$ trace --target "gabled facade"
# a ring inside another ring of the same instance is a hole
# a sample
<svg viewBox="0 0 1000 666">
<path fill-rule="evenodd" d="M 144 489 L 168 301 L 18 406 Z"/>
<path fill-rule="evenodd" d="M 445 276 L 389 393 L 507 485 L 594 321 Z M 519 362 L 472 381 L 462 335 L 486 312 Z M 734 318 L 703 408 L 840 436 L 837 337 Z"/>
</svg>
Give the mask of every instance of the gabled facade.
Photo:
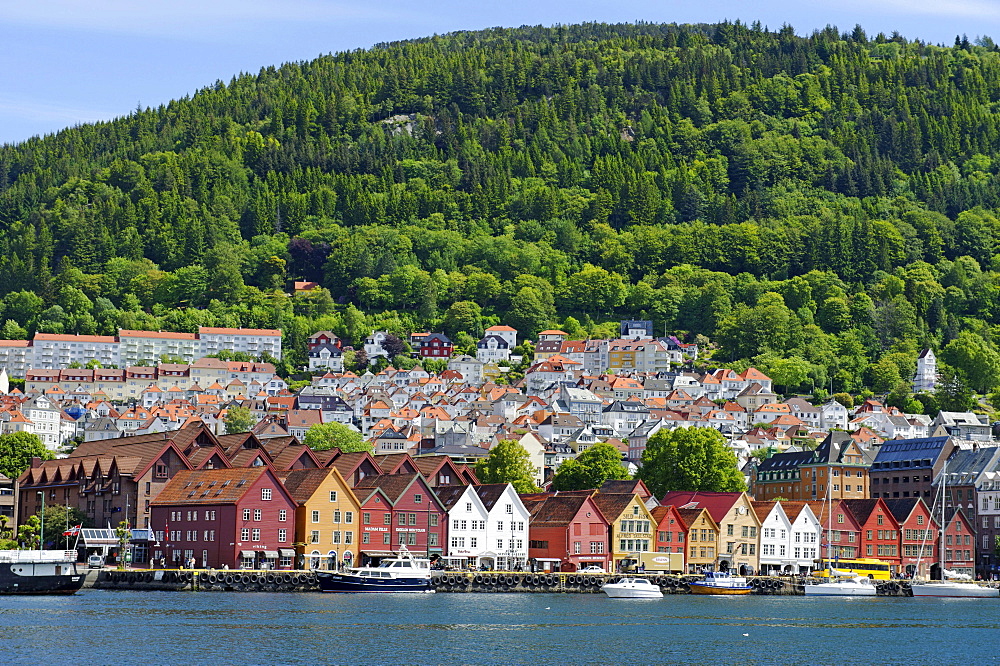
<svg viewBox="0 0 1000 666">
<path fill-rule="evenodd" d="M 377 560 L 389 556 L 404 544 L 411 553 L 429 556 L 444 554 L 444 539 L 447 528 L 447 511 L 421 475 L 414 473 L 371 476 L 365 477 L 353 488 L 361 506 L 362 520 L 359 530 L 361 539 L 360 548 L 363 562 Z"/>
<path fill-rule="evenodd" d="M 568 495 L 558 494 L 520 495 L 530 515 L 528 555 L 530 568 L 534 571 L 576 571 L 591 565 L 609 569 L 609 523 L 590 496 L 585 494 Z"/>
<path fill-rule="evenodd" d="M 646 506 L 642 497 L 638 494 L 620 494 L 597 492 L 592 496 L 595 502 L 609 523 L 612 566 L 615 571 L 631 571 L 638 564 L 640 553 L 654 551 L 656 538 L 657 522 Z"/>
<path fill-rule="evenodd" d="M 239 569 L 289 569 L 294 565 L 292 544 L 296 503 L 272 471 L 264 467 L 250 468 L 186 471 L 178 473 L 168 484 L 152 504 L 150 527 L 157 539 L 152 555 L 156 559 L 165 558 L 171 567 L 183 566 L 193 557 L 197 566 L 203 567 Z"/>
<path fill-rule="evenodd" d="M 686 508 L 681 507 L 676 510 L 685 523 L 688 548 L 685 562 L 688 573 L 696 573 L 715 569 L 717 562 L 716 557 L 719 535 L 719 527 L 708 510 L 704 508 Z"/>
<path fill-rule="evenodd" d="M 699 492 L 678 491 L 667 493 L 661 501 L 663 505 L 672 504 L 681 508 L 706 508 L 719 528 L 718 549 L 715 565 L 718 570 L 751 573 L 759 570 L 759 559 L 758 550 L 760 522 L 753 508 L 752 502 L 746 493 Z"/>
<path fill-rule="evenodd" d="M 358 551 L 358 525 L 360 521 L 360 505 L 352 490 L 336 468 L 300 469 L 287 472 L 283 477 L 284 486 L 297 504 L 295 515 L 295 545 L 298 561 L 314 569 L 336 569 L 342 564 L 349 565 L 355 561 Z"/>
</svg>

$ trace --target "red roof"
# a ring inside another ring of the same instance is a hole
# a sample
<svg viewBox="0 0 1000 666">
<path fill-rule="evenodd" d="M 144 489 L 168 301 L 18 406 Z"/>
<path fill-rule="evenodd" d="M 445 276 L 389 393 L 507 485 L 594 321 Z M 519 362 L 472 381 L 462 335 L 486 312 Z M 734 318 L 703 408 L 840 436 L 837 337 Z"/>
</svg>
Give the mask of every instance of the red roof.
<svg viewBox="0 0 1000 666">
<path fill-rule="evenodd" d="M 667 493 L 661 500 L 661 505 L 673 505 L 679 508 L 690 509 L 707 509 L 712 517 L 717 523 L 721 521 L 734 505 L 745 494 L 738 492 L 709 492 L 687 491 L 673 491 Z"/>
<path fill-rule="evenodd" d="M 111 343 L 117 342 L 115 336 L 74 335 L 42 333 L 36 333 L 34 337 L 34 341 L 55 341 L 78 342 Z"/>
<path fill-rule="evenodd" d="M 281 331 L 272 329 L 231 328 L 211 327 L 199 327 L 199 334 L 206 334 L 240 335 L 263 336 L 281 336 Z"/>
<path fill-rule="evenodd" d="M 177 339 L 196 340 L 196 335 L 191 333 L 160 331 L 122 330 L 118 332 L 120 338 L 125 337 L 137 337 L 167 339 Z"/>
</svg>

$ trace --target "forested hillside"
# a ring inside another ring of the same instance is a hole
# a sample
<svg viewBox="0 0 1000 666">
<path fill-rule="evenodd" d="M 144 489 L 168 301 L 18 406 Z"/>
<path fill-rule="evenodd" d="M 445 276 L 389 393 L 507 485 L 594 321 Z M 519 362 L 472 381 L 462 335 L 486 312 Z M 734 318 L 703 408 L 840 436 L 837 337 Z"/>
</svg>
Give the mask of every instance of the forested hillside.
<svg viewBox="0 0 1000 666">
<path fill-rule="evenodd" d="M 529 335 L 555 324 L 577 336 L 614 334 L 606 322 L 628 317 L 654 319 L 656 330 L 706 336 L 719 345 L 715 360 L 762 366 L 790 389 L 894 391 L 894 401 L 917 408 L 904 389 L 921 346 L 932 346 L 958 371 L 950 390 L 959 402 L 1000 385 L 1000 219 L 1000 54 L 989 39 L 946 46 L 829 28 L 809 37 L 731 23 L 716 25 L 589 25 L 459 33 L 329 56 L 240 76 L 157 109 L 0 149 L 0 337 L 24 337 L 36 331 L 110 334 L 119 327 L 194 331 L 198 325 L 280 327 L 299 362 L 308 333 L 326 327 L 355 343 L 374 326 L 400 333 L 430 327 L 472 338 L 500 320 Z M 288 297 L 291 279 L 316 280 L 329 290 Z"/>
</svg>

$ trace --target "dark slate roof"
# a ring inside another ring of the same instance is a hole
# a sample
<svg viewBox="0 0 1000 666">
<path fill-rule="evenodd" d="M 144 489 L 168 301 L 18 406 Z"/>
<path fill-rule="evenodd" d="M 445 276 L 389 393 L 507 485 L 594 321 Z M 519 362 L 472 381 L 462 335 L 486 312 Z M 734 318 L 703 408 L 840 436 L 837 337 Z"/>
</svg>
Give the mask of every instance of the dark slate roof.
<svg viewBox="0 0 1000 666">
<path fill-rule="evenodd" d="M 759 464 L 758 471 L 763 472 L 793 470 L 797 469 L 799 466 L 813 462 L 815 456 L 813 451 L 802 451 L 774 454 Z"/>
<path fill-rule="evenodd" d="M 509 485 L 508 484 L 485 484 L 477 486 L 474 489 L 488 511 L 492 509 L 498 500 L 502 497 L 508 486 Z"/>
<path fill-rule="evenodd" d="M 848 508 L 862 526 L 866 523 L 879 503 L 879 499 L 845 499 L 841 502 Z"/>
<path fill-rule="evenodd" d="M 445 486 L 436 488 L 435 492 L 438 498 L 447 510 L 451 510 L 464 494 L 468 486 Z"/>
<path fill-rule="evenodd" d="M 907 498 L 883 499 L 883 501 L 896 520 L 902 525 L 909 517 L 914 509 L 923 499 L 919 498 Z"/>
<path fill-rule="evenodd" d="M 875 470 L 885 463 L 904 462 L 910 462 L 909 468 L 928 468 L 933 466 L 950 439 L 948 436 L 895 440 L 888 440 L 882 444 L 875 458 Z"/>
<path fill-rule="evenodd" d="M 420 475 L 413 473 L 408 474 L 374 475 L 367 476 L 359 481 L 355 487 L 358 495 L 363 494 L 364 489 L 379 489 L 383 491 L 393 504 L 398 501 L 400 497 L 405 491 L 416 479 Z"/>
<path fill-rule="evenodd" d="M 979 475 L 986 471 L 998 471 L 1000 467 L 1000 447 L 985 447 L 974 449 L 959 449 L 948 460 L 946 470 L 948 474 L 948 485 L 967 485 L 974 484 Z"/>
</svg>

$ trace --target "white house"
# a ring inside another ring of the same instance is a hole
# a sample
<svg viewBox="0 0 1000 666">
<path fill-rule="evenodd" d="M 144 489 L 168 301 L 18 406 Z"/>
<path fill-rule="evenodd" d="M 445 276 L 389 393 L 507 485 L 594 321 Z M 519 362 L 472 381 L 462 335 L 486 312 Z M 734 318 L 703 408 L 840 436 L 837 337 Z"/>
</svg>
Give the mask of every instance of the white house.
<svg viewBox="0 0 1000 666">
<path fill-rule="evenodd" d="M 309 358 L 309 370 L 327 369 L 339 373 L 343 371 L 343 353 L 340 348 L 332 344 L 320 344 L 309 350 L 308 354 Z"/>
<path fill-rule="evenodd" d="M 913 388 L 914 392 L 933 392 L 936 386 L 937 378 L 936 357 L 931 349 L 926 349 L 918 356 L 916 373 L 913 379 Z"/>
<path fill-rule="evenodd" d="M 58 449 L 61 443 L 60 427 L 61 423 L 61 412 L 46 395 L 41 394 L 23 403 L 21 407 L 21 412 L 32 425 L 25 429 L 36 434 L 47 448 L 54 451 Z"/>
<path fill-rule="evenodd" d="M 483 363 L 496 363 L 509 360 L 512 347 L 505 339 L 499 336 L 490 334 L 486 336 L 477 343 L 477 347 L 476 358 Z"/>
<path fill-rule="evenodd" d="M 371 335 L 366 338 L 363 344 L 363 348 L 370 362 L 374 363 L 374 359 L 379 356 L 388 357 L 388 352 L 381 345 L 389 334 L 385 331 L 374 331 Z"/>
<path fill-rule="evenodd" d="M 802 573 L 810 571 L 814 568 L 822 529 L 816 516 L 805 502 L 754 502 L 754 508 L 761 522 L 760 543 L 760 572 L 771 571 L 787 574 Z"/>
<path fill-rule="evenodd" d="M 512 349 L 517 346 L 517 338 L 518 330 L 512 327 L 504 325 L 498 325 L 487 328 L 484 337 L 492 336 L 496 336 L 502 339 L 506 342 L 509 349 Z"/>
<path fill-rule="evenodd" d="M 529 513 L 510 483 L 473 486 L 444 486 L 436 488 L 436 494 L 448 511 L 449 528 L 448 532 L 447 555 L 451 564 L 464 568 L 484 568 L 510 570 L 525 566 L 527 559 Z"/>
<path fill-rule="evenodd" d="M 448 511 L 448 540 L 446 544 L 446 555 L 450 565 L 462 568 L 477 569 L 484 565 L 481 559 L 489 550 L 488 543 L 487 523 L 489 519 L 489 513 L 473 486 L 443 486 L 435 489 L 439 499 Z M 491 558 L 491 563 L 495 562 L 495 558 Z"/>
</svg>

